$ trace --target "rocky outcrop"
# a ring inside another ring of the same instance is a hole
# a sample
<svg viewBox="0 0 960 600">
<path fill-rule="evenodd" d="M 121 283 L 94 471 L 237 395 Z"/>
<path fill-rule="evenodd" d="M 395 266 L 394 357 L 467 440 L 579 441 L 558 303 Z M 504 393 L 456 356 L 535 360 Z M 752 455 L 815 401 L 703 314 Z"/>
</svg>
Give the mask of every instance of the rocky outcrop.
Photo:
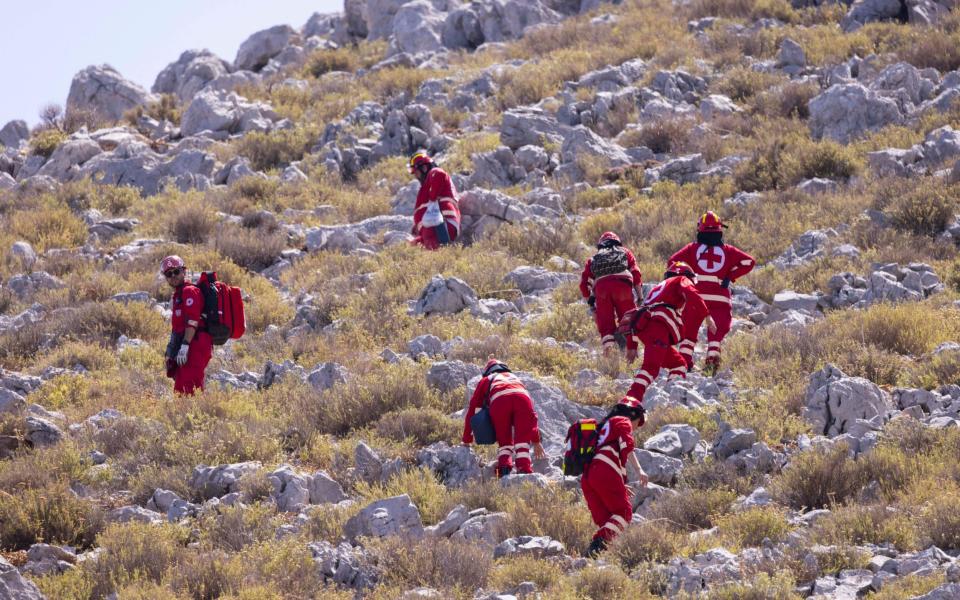
<svg viewBox="0 0 960 600">
<path fill-rule="evenodd" d="M 90 66 L 76 74 L 72 81 L 66 104 L 67 117 L 78 116 L 88 113 L 109 121 L 119 121 L 129 109 L 146 104 L 156 99 L 140 86 L 126 79 L 110 65 L 99 66 Z"/>
</svg>

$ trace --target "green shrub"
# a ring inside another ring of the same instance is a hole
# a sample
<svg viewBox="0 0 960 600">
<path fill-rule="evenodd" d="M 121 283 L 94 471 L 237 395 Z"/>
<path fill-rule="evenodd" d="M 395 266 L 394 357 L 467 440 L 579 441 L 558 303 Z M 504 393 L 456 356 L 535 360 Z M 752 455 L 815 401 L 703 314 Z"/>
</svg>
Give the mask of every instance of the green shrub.
<svg viewBox="0 0 960 600">
<path fill-rule="evenodd" d="M 323 49 L 313 52 L 307 60 L 306 71 L 314 77 L 318 78 L 329 72 L 336 71 L 354 71 L 358 68 L 359 64 L 355 50 L 346 48 L 328 49 Z"/>
<path fill-rule="evenodd" d="M 772 487 L 775 496 L 782 502 L 795 509 L 806 510 L 825 508 L 835 504 L 840 504 L 853 497 L 863 486 L 862 476 L 854 462 L 848 455 L 849 450 L 845 444 L 838 444 L 828 449 L 815 449 L 809 450 L 795 457 L 784 471 L 776 478 Z"/>
<path fill-rule="evenodd" d="M 608 554 L 626 572 L 630 573 L 636 568 L 647 562 L 666 562 L 680 551 L 686 541 L 686 536 L 675 532 L 672 528 L 661 522 L 653 521 L 644 521 L 637 523 L 632 523 L 621 535 L 617 536 L 609 547 Z"/>
<path fill-rule="evenodd" d="M 676 153 L 687 147 L 690 141 L 689 136 L 692 125 L 690 121 L 679 119 L 664 119 L 643 125 L 640 129 L 632 130 L 622 136 L 622 142 L 628 146 L 646 146 L 655 153 Z"/>
<path fill-rule="evenodd" d="M 777 572 L 773 574 L 761 573 L 750 582 L 740 583 L 721 584 L 712 589 L 706 598 L 710 600 L 800 600 L 801 596 L 794 591 L 796 584 L 794 577 L 788 572 Z"/>
<path fill-rule="evenodd" d="M 384 583 L 398 585 L 408 589 L 426 586 L 450 592 L 470 593 L 486 584 L 492 565 L 492 554 L 481 545 L 447 539 L 414 541 L 395 537 L 382 539 L 371 545 L 371 549 L 383 571 Z"/>
<path fill-rule="evenodd" d="M 721 536 L 733 541 L 739 547 L 756 547 L 761 545 L 765 539 L 769 539 L 775 543 L 783 540 L 792 528 L 788 523 L 782 511 L 776 508 L 762 507 L 754 507 L 741 512 L 725 515 L 716 522 Z"/>
<path fill-rule="evenodd" d="M 812 530 L 814 538 L 820 544 L 835 545 L 892 544 L 902 552 L 914 550 L 918 545 L 918 533 L 909 515 L 883 505 L 870 505 L 866 506 L 850 505 L 834 508 L 830 514 L 817 521 Z"/>
<path fill-rule="evenodd" d="M 633 580 L 624 572 L 616 568 L 589 567 L 579 572 L 575 577 L 575 587 L 580 595 L 591 600 L 634 599 L 640 600 L 652 597 L 640 582 Z"/>
<path fill-rule="evenodd" d="M 72 248 L 83 244 L 87 238 L 87 226 L 65 206 L 48 205 L 32 209 L 15 212 L 10 218 L 8 230 L 20 239 L 30 242 L 38 253 L 53 248 Z"/>
<path fill-rule="evenodd" d="M 179 243 L 188 244 L 202 244 L 211 239 L 213 230 L 216 224 L 216 217 L 210 207 L 204 203 L 197 203 L 186 201 L 176 208 L 170 216 L 167 225 L 167 229 L 170 236 Z"/>
<path fill-rule="evenodd" d="M 411 439 L 416 446 L 426 446 L 441 441 L 455 443 L 459 438 L 462 426 L 459 422 L 449 417 L 440 411 L 432 408 L 422 409 L 411 408 L 398 411 L 393 411 L 383 415 L 377 423 L 376 429 L 378 435 L 400 442 Z"/>
<path fill-rule="evenodd" d="M 960 196 L 960 185 L 949 186 L 926 186 L 907 192 L 893 200 L 884 210 L 891 218 L 893 225 L 899 229 L 913 234 L 934 236 L 942 232 L 952 220 L 957 207 L 957 201 Z"/>
<path fill-rule="evenodd" d="M 678 494 L 661 498 L 653 506 L 651 513 L 651 519 L 663 519 L 672 526 L 682 531 L 692 531 L 711 528 L 715 525 L 718 518 L 728 511 L 730 506 L 737 496 L 734 492 L 722 489 L 704 490 L 689 490 L 681 490 Z"/>
<path fill-rule="evenodd" d="M 66 133 L 58 129 L 45 129 L 35 134 L 32 138 L 30 142 L 31 153 L 45 158 L 49 158 L 61 143 L 65 141 L 67 137 Z"/>
<path fill-rule="evenodd" d="M 103 551 L 96 561 L 90 561 L 81 568 L 90 572 L 96 584 L 95 597 L 103 597 L 120 587 L 136 580 L 160 583 L 168 569 L 174 565 L 186 542 L 186 531 L 173 525 L 154 525 L 138 523 L 109 525 L 97 538 L 97 545 Z"/>
<path fill-rule="evenodd" d="M 260 229 L 251 229 L 239 226 L 225 224 L 218 228 L 215 238 L 215 246 L 218 251 L 239 266 L 246 268 L 252 271 L 260 271 L 274 264 L 279 258 L 281 253 L 286 247 L 286 234 L 279 231 L 271 232 Z"/>
<path fill-rule="evenodd" d="M 79 498 L 64 485 L 55 485 L 49 488 L 18 490 L 15 496 L 5 491 L 0 493 L 0 548 L 12 550 L 28 549 L 34 543 L 66 544 L 86 548 L 91 546 L 97 534 L 103 526 L 103 516 L 99 508 L 91 502 Z"/>
<path fill-rule="evenodd" d="M 244 135 L 236 144 L 237 154 L 248 158 L 254 170 L 263 171 L 287 165 L 301 159 L 314 141 L 312 133 L 302 128 L 296 128 L 264 132 L 254 132 Z"/>
</svg>

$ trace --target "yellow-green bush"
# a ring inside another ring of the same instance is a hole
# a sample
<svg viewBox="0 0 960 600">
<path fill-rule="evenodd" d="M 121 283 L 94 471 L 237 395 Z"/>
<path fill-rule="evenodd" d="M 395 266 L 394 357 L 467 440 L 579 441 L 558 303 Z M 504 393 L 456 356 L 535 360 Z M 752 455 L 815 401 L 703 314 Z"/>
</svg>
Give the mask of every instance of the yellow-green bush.
<svg viewBox="0 0 960 600">
<path fill-rule="evenodd" d="M 64 485 L 55 485 L 49 488 L 18 490 L 11 487 L 0 493 L 0 548 L 12 550 L 24 550 L 36 543 L 64 544 L 86 548 L 92 545 L 96 536 L 103 526 L 103 516 L 98 506 L 87 500 L 79 498 Z"/>
<path fill-rule="evenodd" d="M 828 449 L 812 449 L 795 456 L 787 468 L 774 480 L 771 490 L 780 501 L 798 510 L 808 510 L 829 507 L 835 504 L 840 504 L 853 497 L 861 488 L 864 483 L 860 472 L 852 459 L 848 455 L 849 451 L 845 444 L 838 444 Z"/>
<path fill-rule="evenodd" d="M 753 547 L 760 546 L 764 539 L 769 539 L 775 543 L 783 540 L 792 528 L 788 523 L 783 512 L 777 508 L 761 507 L 755 507 L 744 511 L 725 515 L 718 520 L 717 525 L 721 536 L 733 542 L 736 547 Z"/>
<path fill-rule="evenodd" d="M 32 154 L 49 158 L 60 144 L 67 139 L 67 134 L 59 129 L 45 129 L 35 134 L 30 141 L 30 146 Z"/>
</svg>

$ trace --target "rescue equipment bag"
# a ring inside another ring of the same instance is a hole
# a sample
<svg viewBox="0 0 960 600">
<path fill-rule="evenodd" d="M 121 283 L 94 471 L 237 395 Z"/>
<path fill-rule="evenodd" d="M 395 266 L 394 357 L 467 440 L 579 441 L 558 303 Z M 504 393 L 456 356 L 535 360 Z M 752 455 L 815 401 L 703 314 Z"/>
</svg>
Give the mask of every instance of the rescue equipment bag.
<svg viewBox="0 0 960 600">
<path fill-rule="evenodd" d="M 565 440 L 565 446 L 563 470 L 565 476 L 577 476 L 582 475 L 585 469 L 596 453 L 599 433 L 599 425 L 595 419 L 580 419 L 569 427 Z"/>
<path fill-rule="evenodd" d="M 438 201 L 434 200 L 427 203 L 427 207 L 421 221 L 421 227 L 435 227 L 444 223 L 444 219 Z"/>
<path fill-rule="evenodd" d="M 471 417 L 470 422 L 471 428 L 473 432 L 475 441 L 479 445 L 490 445 L 496 443 L 496 435 L 494 429 L 492 420 L 489 413 L 489 407 L 485 404 Z"/>
<path fill-rule="evenodd" d="M 224 345 L 228 339 L 238 339 L 245 333 L 245 315 L 241 289 L 218 280 L 215 272 L 202 272 L 196 284 L 200 291 L 205 303 L 202 316 L 206 325 L 206 330 L 211 336 L 213 345 Z"/>
<path fill-rule="evenodd" d="M 628 262 L 626 250 L 620 246 L 613 246 L 603 248 L 596 253 L 591 260 L 591 273 L 596 280 L 604 276 L 611 275 L 628 271 Z"/>
</svg>

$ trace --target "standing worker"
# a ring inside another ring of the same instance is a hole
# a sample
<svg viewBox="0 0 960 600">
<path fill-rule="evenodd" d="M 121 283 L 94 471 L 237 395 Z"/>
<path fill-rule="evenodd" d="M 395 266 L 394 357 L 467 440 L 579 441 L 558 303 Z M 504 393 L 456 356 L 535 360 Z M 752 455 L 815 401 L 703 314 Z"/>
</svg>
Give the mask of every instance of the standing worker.
<svg viewBox="0 0 960 600">
<path fill-rule="evenodd" d="M 444 170 L 435 165 L 426 153 L 418 152 L 412 156 L 409 162 L 409 171 L 416 176 L 421 185 L 416 200 L 412 233 L 414 237 L 411 243 L 422 246 L 427 249 L 436 250 L 442 245 L 449 244 L 456 240 L 460 231 L 461 217 L 457 202 L 456 190 L 451 178 Z"/>
<path fill-rule="evenodd" d="M 674 374 L 686 364 L 675 346 L 681 339 L 681 329 L 685 321 L 700 327 L 705 318 L 710 332 L 714 332 L 716 327 L 703 300 L 695 287 L 696 275 L 690 266 L 677 260 L 671 264 L 664 276 L 664 280 L 651 289 L 642 307 L 624 317 L 620 330 L 644 343 L 644 351 L 642 363 L 626 396 L 623 401 L 633 400 L 642 403 L 647 388 L 657 377 L 662 367 Z"/>
<path fill-rule="evenodd" d="M 605 549 L 609 541 L 624 531 L 632 519 L 633 511 L 630 491 L 627 487 L 627 465 L 631 464 L 638 473 L 640 486 L 647 486 L 648 479 L 633 451 L 635 447 L 633 430 L 644 424 L 644 410 L 640 402 L 631 398 L 623 398 L 600 423 L 596 452 L 586 467 L 581 480 L 581 487 L 593 521 L 598 528 L 586 553 L 591 558 Z"/>
<path fill-rule="evenodd" d="M 470 420 L 476 411 L 485 405 L 489 407 L 489 411 L 498 445 L 497 477 L 501 478 L 509 474 L 516 463 L 517 473 L 532 473 L 531 445 L 538 460 L 546 457 L 541 441 L 537 416 L 531 399 L 523 384 L 503 362 L 490 357 L 466 410 L 462 441 L 466 446 L 474 442 Z"/>
<path fill-rule="evenodd" d="M 629 311 L 636 309 L 635 291 L 637 300 L 642 298 L 642 279 L 633 253 L 622 245 L 620 238 L 614 232 L 603 232 L 597 243 L 598 252 L 588 259 L 581 276 L 580 287 L 581 294 L 593 308 L 596 325 L 601 338 L 604 354 L 609 354 L 618 345 L 614 335 L 620 319 Z M 627 361 L 632 362 L 637 356 L 637 346 L 631 337 L 627 337 Z"/>
<path fill-rule="evenodd" d="M 749 273 L 755 267 L 755 259 L 735 246 L 723 243 L 723 230 L 726 226 L 714 212 L 708 212 L 702 215 L 698 223 L 697 241 L 688 244 L 671 256 L 668 262 L 682 261 L 692 266 L 697 276 L 696 288 L 705 302 L 717 329 L 708 332 L 707 355 L 703 370 L 708 377 L 714 375 L 720 366 L 721 342 L 730 331 L 732 323 L 732 309 L 730 284 Z M 687 369 L 693 369 L 693 353 L 699 330 L 699 322 L 695 327 L 685 326 L 679 350 L 684 357 Z"/>
<path fill-rule="evenodd" d="M 202 391 L 204 387 L 205 370 L 212 356 L 212 338 L 206 330 L 202 315 L 204 307 L 204 298 L 199 288 L 186 280 L 186 267 L 183 259 L 175 255 L 164 257 L 161 263 L 161 272 L 173 291 L 170 304 L 172 315 L 171 319 L 172 331 L 165 355 L 168 376 L 174 378 L 174 391 L 179 394 L 192 395 L 198 387 Z"/>
</svg>

